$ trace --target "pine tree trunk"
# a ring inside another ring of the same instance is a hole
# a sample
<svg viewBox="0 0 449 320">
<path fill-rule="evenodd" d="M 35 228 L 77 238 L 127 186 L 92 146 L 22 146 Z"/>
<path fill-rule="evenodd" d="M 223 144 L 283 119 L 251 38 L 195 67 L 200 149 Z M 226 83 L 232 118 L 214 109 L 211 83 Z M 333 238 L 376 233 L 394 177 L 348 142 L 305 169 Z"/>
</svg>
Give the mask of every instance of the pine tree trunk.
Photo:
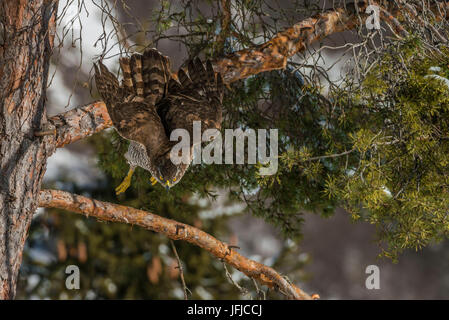
<svg viewBox="0 0 449 320">
<path fill-rule="evenodd" d="M 1 0 L 0 5 L 0 299 L 12 299 L 15 295 L 15 289 L 24 245 L 31 220 L 37 206 L 37 199 L 48 156 L 54 151 L 53 146 L 46 146 L 46 137 L 35 137 L 34 132 L 40 129 L 46 121 L 45 104 L 45 93 L 49 63 L 53 42 L 57 1 L 45 0 Z"/>
</svg>

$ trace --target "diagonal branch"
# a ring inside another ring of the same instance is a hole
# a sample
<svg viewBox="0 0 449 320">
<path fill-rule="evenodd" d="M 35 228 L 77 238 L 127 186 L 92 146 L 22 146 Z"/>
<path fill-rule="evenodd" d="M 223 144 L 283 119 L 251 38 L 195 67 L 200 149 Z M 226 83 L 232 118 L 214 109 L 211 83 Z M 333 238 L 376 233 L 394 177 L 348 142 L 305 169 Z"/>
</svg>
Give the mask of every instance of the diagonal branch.
<svg viewBox="0 0 449 320">
<path fill-rule="evenodd" d="M 63 191 L 53 190 L 42 190 L 39 195 L 39 206 L 49 208 L 58 208 L 77 213 L 95 217 L 101 220 L 126 223 L 136 225 L 155 232 L 161 233 L 174 240 L 183 240 L 198 246 L 206 250 L 219 259 L 227 263 L 242 272 L 249 277 L 258 281 L 262 284 L 279 290 L 286 293 L 289 298 L 298 299 L 312 299 L 309 295 L 288 281 L 273 269 L 260 263 L 249 259 L 228 247 L 228 245 L 218 240 L 212 236 L 194 227 L 144 211 L 121 205 L 100 201 Z"/>
<path fill-rule="evenodd" d="M 287 63 L 287 58 L 305 50 L 309 45 L 334 33 L 343 31 L 347 29 L 352 29 L 360 23 L 354 9 L 344 8 L 336 8 L 338 9 L 329 10 L 306 19 L 279 33 L 271 40 L 258 46 L 234 52 L 223 58 L 214 62 L 214 70 L 221 73 L 225 82 L 230 83 L 258 73 L 285 68 Z"/>
</svg>

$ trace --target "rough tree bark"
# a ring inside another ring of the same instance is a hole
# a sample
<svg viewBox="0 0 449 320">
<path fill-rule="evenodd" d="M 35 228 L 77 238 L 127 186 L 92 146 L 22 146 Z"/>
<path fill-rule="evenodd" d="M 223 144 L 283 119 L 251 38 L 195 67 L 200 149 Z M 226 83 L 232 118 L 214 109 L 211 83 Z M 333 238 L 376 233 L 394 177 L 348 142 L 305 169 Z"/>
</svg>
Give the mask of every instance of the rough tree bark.
<svg viewBox="0 0 449 320">
<path fill-rule="evenodd" d="M 0 299 L 9 299 L 13 298 L 24 245 L 31 219 L 37 207 L 37 200 L 47 158 L 54 151 L 54 145 L 45 143 L 45 138 L 35 138 L 34 131 L 46 122 L 45 103 L 45 93 L 49 63 L 52 49 L 55 26 L 56 2 L 46 0 L 1 0 L 0 5 L 0 170 Z"/>
</svg>

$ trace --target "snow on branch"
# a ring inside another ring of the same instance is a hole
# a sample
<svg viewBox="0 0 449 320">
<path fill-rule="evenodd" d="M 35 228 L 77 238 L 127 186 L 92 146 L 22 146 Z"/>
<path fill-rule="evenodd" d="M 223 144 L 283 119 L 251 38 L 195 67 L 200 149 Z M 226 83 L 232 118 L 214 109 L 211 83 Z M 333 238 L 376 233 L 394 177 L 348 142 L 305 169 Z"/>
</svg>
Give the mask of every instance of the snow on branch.
<svg viewBox="0 0 449 320">
<path fill-rule="evenodd" d="M 230 248 L 227 244 L 220 241 L 197 228 L 144 211 L 125 206 L 97 200 L 63 191 L 53 190 L 42 190 L 39 195 L 39 206 L 47 208 L 56 208 L 94 217 L 100 220 L 126 223 L 139 226 L 152 231 L 163 234 L 174 240 L 183 240 L 198 246 L 206 250 L 214 256 L 242 272 L 249 277 L 258 281 L 262 284 L 282 292 L 292 299 L 311 299 L 313 298 L 293 284 L 273 269 L 267 266 L 247 258 Z"/>
</svg>

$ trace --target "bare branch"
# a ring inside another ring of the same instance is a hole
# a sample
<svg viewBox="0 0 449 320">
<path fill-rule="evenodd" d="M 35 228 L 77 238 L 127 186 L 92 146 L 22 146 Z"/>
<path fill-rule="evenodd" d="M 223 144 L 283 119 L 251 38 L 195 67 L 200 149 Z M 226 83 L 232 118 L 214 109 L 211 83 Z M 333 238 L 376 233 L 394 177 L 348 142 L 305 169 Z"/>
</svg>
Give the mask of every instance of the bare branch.
<svg viewBox="0 0 449 320">
<path fill-rule="evenodd" d="M 161 233 L 174 240 L 183 240 L 198 246 L 206 250 L 216 257 L 242 272 L 249 277 L 257 280 L 262 284 L 286 293 L 290 299 L 312 299 L 309 295 L 294 285 L 290 283 L 282 276 L 273 269 L 255 261 L 248 259 L 237 252 L 229 248 L 227 244 L 220 241 L 208 234 L 194 227 L 144 211 L 116 204 L 100 201 L 63 191 L 53 190 L 42 190 L 39 195 L 39 206 L 49 208 L 58 208 L 77 213 L 95 217 L 101 220 L 126 223 L 140 226 L 146 229 L 156 232 Z"/>
<path fill-rule="evenodd" d="M 187 288 L 184 277 L 184 269 L 182 265 L 182 263 L 176 249 L 176 247 L 173 241 L 174 240 L 170 240 L 170 243 L 173 251 L 177 260 L 179 272 L 180 274 L 181 283 L 183 288 L 184 294 L 184 299 L 187 300 L 188 300 L 188 290 L 189 292 L 191 291 Z"/>
</svg>

